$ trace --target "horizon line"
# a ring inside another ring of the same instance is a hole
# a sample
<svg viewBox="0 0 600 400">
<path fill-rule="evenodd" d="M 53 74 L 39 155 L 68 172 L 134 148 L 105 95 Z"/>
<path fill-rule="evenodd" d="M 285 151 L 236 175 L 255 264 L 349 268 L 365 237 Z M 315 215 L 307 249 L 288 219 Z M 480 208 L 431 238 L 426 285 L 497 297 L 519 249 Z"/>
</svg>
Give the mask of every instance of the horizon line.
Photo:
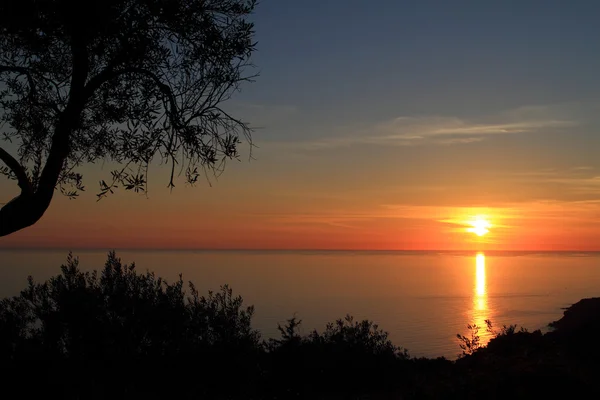
<svg viewBox="0 0 600 400">
<path fill-rule="evenodd" d="M 600 253 L 600 249 L 594 250 L 570 249 L 553 250 L 543 249 L 496 250 L 468 249 L 457 250 L 455 249 L 344 249 L 332 248 L 328 249 L 318 248 L 151 248 L 129 247 L 75 247 L 71 248 L 67 247 L 4 247 L 0 246 L 0 251 L 67 251 L 71 252 L 80 251 L 88 252 L 97 251 L 109 251 L 146 252 L 192 252 L 196 251 L 201 252 L 361 252 L 365 253 L 370 252 L 391 253 L 389 252 L 404 253 L 511 253 Z"/>
</svg>

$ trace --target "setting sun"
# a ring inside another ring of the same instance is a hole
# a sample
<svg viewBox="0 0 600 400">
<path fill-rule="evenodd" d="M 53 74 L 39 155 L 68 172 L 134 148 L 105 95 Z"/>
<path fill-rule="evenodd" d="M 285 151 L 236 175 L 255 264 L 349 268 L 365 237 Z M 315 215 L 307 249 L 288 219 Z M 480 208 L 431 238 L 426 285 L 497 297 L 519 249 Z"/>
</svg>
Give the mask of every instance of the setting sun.
<svg viewBox="0 0 600 400">
<path fill-rule="evenodd" d="M 467 229 L 468 231 L 473 233 L 479 236 L 482 236 L 488 233 L 491 226 L 491 225 L 485 218 L 481 217 L 477 217 L 476 219 L 471 222 L 470 223 L 472 227 Z"/>
</svg>

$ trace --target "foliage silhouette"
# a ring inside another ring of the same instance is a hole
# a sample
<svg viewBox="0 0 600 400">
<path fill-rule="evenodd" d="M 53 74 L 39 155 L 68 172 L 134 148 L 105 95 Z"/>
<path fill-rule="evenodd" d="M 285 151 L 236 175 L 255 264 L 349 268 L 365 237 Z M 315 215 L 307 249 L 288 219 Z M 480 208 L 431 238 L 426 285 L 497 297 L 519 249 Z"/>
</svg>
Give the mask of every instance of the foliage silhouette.
<svg viewBox="0 0 600 400">
<path fill-rule="evenodd" d="M 0 236 L 7 235 L 36 223 L 49 206 L 56 188 L 73 199 L 84 189 L 83 178 L 78 168 L 81 164 L 107 160 L 121 165 L 100 183 L 99 199 L 119 188 L 146 193 L 149 168 L 156 158 L 171 165 L 169 186 L 173 187 L 176 174 L 184 173 L 187 183 L 195 184 L 202 173 L 221 173 L 226 159 L 238 158 L 238 145 L 242 136 L 250 140 L 251 130 L 247 123 L 229 114 L 221 106 L 244 83 L 252 80 L 250 56 L 255 48 L 253 26 L 248 20 L 256 5 L 256 0 L 97 0 L 84 2 L 73 0 L 8 0 L 0 2 L 0 123 L 4 126 L 3 139 L 18 144 L 18 154 L 14 156 L 0 146 L 1 173 L 17 181 L 21 194 L 0 209 Z"/>
<path fill-rule="evenodd" d="M 217 380 L 223 368 L 242 377 L 242 372 L 253 368 L 260 346 L 259 333 L 251 328 L 252 307 L 244 307 L 241 297 L 234 297 L 230 288 L 224 285 L 219 292 L 200 296 L 193 285 L 189 284 L 190 294 L 186 296 L 182 279 L 169 283 L 149 272 L 142 274 L 137 272 L 134 265 L 124 265 L 112 252 L 101 273 L 79 271 L 77 259 L 71 256 L 62 268 L 62 274 L 40 284 L 29 278 L 29 286 L 17 297 L 3 300 L 0 304 L 0 335 L 2 339 L 1 358 L 4 363 L 4 372 L 15 379 L 26 375 L 31 362 L 53 364 L 64 371 L 49 371 L 48 385 L 61 385 L 59 375 L 68 372 L 74 377 L 57 390 L 72 399 L 84 394 L 83 388 L 94 388 L 96 399 L 117 391 L 130 392 L 134 388 L 138 395 L 146 389 L 137 385 L 133 377 L 153 376 L 157 379 L 188 376 L 199 394 L 211 388 L 205 382 Z M 195 364 L 193 374 L 199 374 L 199 378 L 193 379 L 182 362 L 188 363 L 193 360 Z M 152 397 L 162 393 L 160 389 L 148 388 Z M 111 379 L 105 380 L 101 371 L 111 372 Z M 177 393 L 170 389 L 163 395 Z"/>
<path fill-rule="evenodd" d="M 471 355 L 481 348 L 481 339 L 479 333 L 479 326 L 475 324 L 468 324 L 467 328 L 469 331 L 469 336 L 461 335 L 460 332 L 457 336 L 462 353 L 457 356 L 461 357 Z M 489 320 L 486 320 L 486 323 L 489 323 Z"/>
<path fill-rule="evenodd" d="M 280 339 L 270 339 L 268 345 L 271 366 L 267 369 L 272 371 L 271 381 L 278 382 L 286 388 L 286 392 L 308 398 L 317 398 L 326 394 L 328 399 L 344 390 L 357 395 L 367 389 L 371 392 L 374 387 L 385 392 L 390 389 L 390 384 L 397 385 L 399 381 L 397 376 L 409 358 L 407 351 L 394 345 L 388 338 L 388 334 L 371 321 L 366 320 L 358 322 L 348 315 L 344 318 L 328 324 L 321 334 L 316 329 L 306 336 L 300 336 L 299 331 L 301 321 L 294 317 L 283 327 L 279 325 Z M 298 377 L 304 378 L 299 382 Z"/>
<path fill-rule="evenodd" d="M 457 336 L 462 353 L 457 355 L 459 358 L 474 354 L 479 350 L 486 347 L 481 343 L 481 339 L 479 332 L 480 327 L 475 324 L 468 324 L 467 327 L 469 331 L 469 336 L 466 336 L 459 333 Z M 526 328 L 522 327 L 517 330 L 517 325 L 503 325 L 498 332 L 498 330 L 494 329 L 492 321 L 488 319 L 485 320 L 486 328 L 486 332 L 492 335 L 492 339 L 498 339 L 504 336 L 511 336 L 517 333 L 529 333 Z M 497 341 L 493 343 L 499 342 Z"/>
<path fill-rule="evenodd" d="M 493 336 L 486 347 L 477 339 L 479 327 L 471 326 L 472 336 L 461 336 L 465 354 L 457 360 L 414 358 L 390 341 L 387 334 L 371 321 L 355 321 L 350 315 L 331 323 L 321 332 L 315 330 L 305 335 L 300 333 L 301 321 L 295 316 L 279 327 L 280 336 L 264 341 L 252 326 L 254 307 L 248 306 L 227 285 L 202 297 L 192 283 L 184 284 L 182 277 L 173 282 L 168 282 L 150 272 L 141 273 L 133 265 L 125 265 L 111 252 L 102 271 L 82 272 L 77 257 L 69 256 L 59 275 L 39 284 L 29 277 L 27 287 L 17 296 L 0 300 L 0 382 L 6 392 L 19 392 L 23 398 L 58 397 L 68 399 L 140 398 L 275 399 L 353 399 L 522 398 L 600 395 L 596 382 L 599 370 L 596 356 L 600 347 L 593 339 L 599 320 L 597 311 L 600 300 L 575 304 L 555 325 L 555 331 L 543 334 L 539 330 L 532 332 L 509 325 L 497 330 L 486 320 L 487 329 Z M 580 338 L 588 340 L 583 347 Z"/>
</svg>

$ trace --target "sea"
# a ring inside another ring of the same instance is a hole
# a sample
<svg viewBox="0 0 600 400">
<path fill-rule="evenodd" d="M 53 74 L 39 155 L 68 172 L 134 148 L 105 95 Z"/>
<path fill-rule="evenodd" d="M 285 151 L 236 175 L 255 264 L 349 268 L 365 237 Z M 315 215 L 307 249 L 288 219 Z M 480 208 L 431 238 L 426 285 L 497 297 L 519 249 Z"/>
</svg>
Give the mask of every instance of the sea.
<svg viewBox="0 0 600 400">
<path fill-rule="evenodd" d="M 201 294 L 219 290 L 221 285 L 228 284 L 236 295 L 242 296 L 245 304 L 256 306 L 253 324 L 265 339 L 278 337 L 277 325 L 295 316 L 302 321 L 301 332 L 307 334 L 314 330 L 322 331 L 328 323 L 351 314 L 357 320 L 370 319 L 389 334 L 390 339 L 416 357 L 445 357 L 454 360 L 461 351 L 456 334 L 469 335 L 468 324 L 481 326 L 480 335 L 483 344 L 491 337 L 484 329 L 485 320 L 491 320 L 494 327 L 513 324 L 532 330 L 549 331 L 548 323 L 561 317 L 565 308 L 583 298 L 600 296 L 600 253 L 544 252 L 443 252 L 362 251 L 175 251 L 117 250 L 116 254 L 125 263 L 135 262 L 137 270 L 154 272 L 170 281 L 176 280 L 181 273 L 184 280 L 193 282 Z M 60 266 L 66 262 L 68 250 L 0 250 L 0 297 L 16 295 L 26 286 L 29 274 L 39 283 L 60 273 Z M 109 250 L 74 250 L 73 255 L 79 258 L 81 270 L 102 269 Z"/>
</svg>

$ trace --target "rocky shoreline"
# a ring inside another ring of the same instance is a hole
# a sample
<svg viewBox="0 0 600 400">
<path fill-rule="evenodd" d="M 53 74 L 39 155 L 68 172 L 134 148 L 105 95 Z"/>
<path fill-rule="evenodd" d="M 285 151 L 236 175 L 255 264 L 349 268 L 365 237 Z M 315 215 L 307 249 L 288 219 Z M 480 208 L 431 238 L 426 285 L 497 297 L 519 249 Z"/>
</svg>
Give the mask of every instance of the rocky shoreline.
<svg viewBox="0 0 600 400">
<path fill-rule="evenodd" d="M 552 333 L 559 334 L 569 334 L 580 333 L 592 329 L 598 328 L 600 325 L 600 297 L 596 297 L 592 298 L 585 298 L 564 309 L 563 317 L 548 324 L 553 329 Z"/>
</svg>

